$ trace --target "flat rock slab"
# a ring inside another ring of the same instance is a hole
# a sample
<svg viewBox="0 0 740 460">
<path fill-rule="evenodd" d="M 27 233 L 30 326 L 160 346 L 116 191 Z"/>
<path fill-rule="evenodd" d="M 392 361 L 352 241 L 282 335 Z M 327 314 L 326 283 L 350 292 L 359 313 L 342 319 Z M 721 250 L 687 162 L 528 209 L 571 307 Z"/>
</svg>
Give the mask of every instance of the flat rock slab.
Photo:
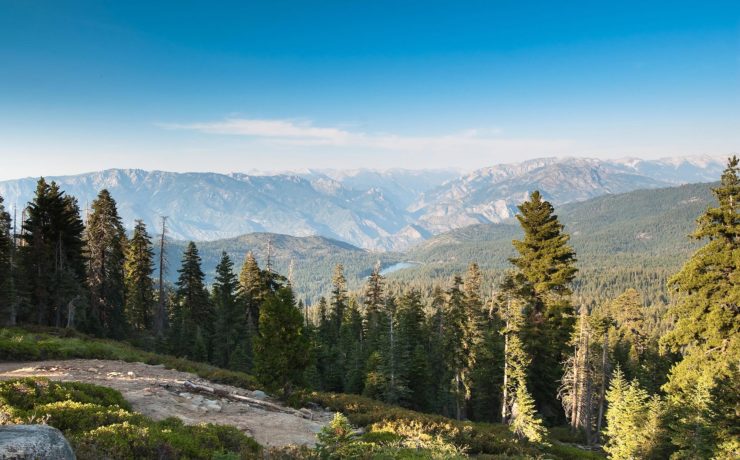
<svg viewBox="0 0 740 460">
<path fill-rule="evenodd" d="M 58 429 L 45 425 L 9 425 L 0 427 L 0 459 L 23 460 L 27 459 L 40 460 L 75 460 L 75 455 L 67 440 Z"/>
</svg>

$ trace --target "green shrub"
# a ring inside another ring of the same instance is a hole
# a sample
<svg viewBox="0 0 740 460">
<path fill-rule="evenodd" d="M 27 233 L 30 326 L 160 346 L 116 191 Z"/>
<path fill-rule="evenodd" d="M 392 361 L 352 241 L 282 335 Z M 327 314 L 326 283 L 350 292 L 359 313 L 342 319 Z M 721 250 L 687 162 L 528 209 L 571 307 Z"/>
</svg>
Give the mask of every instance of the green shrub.
<svg viewBox="0 0 740 460">
<path fill-rule="evenodd" d="M 130 411 L 130 406 L 118 391 L 90 384 L 75 382 L 60 383 L 56 382 L 51 382 L 47 379 L 29 377 L 15 380 L 0 382 L 0 401 L 18 410 L 27 411 L 32 409 L 36 406 L 62 401 L 73 401 L 79 403 L 96 404 L 102 406 L 113 406 L 122 408 Z"/>
<path fill-rule="evenodd" d="M 92 430 L 98 427 L 126 422 L 141 424 L 143 420 L 142 416 L 130 412 L 117 406 L 109 407 L 88 403 L 84 403 L 68 400 L 35 406 L 37 413 L 49 417 L 46 423 L 63 431 L 70 431 L 75 432 Z"/>
<path fill-rule="evenodd" d="M 5 415 L 0 419 L 0 423 L 16 423 L 36 418 L 61 430 L 70 441 L 79 459 L 177 459 L 181 458 L 200 459 L 240 459 L 261 458 L 261 447 L 234 427 L 205 424 L 194 426 L 185 426 L 179 419 L 171 418 L 156 422 L 132 411 L 118 391 L 89 384 L 66 382 L 53 382 L 43 378 L 24 378 L 0 383 L 0 408 Z"/>
<path fill-rule="evenodd" d="M 487 458 L 550 458 L 554 459 L 603 458 L 599 454 L 556 444 L 550 446 L 538 445 L 517 439 L 506 425 L 457 421 L 438 415 L 421 413 L 391 405 L 357 395 L 312 392 L 303 394 L 302 404 L 310 401 L 334 411 L 344 413 L 353 425 L 365 427 L 368 431 L 362 439 L 383 446 L 399 448 L 403 447 L 403 442 L 389 443 L 385 444 L 375 436 L 395 436 L 407 440 L 422 435 L 438 440 L 446 446 L 453 446 L 475 456 L 491 456 Z M 435 448 L 431 447 L 424 455 L 432 455 Z"/>
</svg>

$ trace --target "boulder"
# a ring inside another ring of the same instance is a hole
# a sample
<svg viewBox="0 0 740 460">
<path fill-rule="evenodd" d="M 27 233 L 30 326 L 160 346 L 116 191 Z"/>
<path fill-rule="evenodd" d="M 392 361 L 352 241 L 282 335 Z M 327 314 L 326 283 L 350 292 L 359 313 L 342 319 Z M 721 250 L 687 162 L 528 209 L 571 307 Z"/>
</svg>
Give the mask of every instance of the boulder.
<svg viewBox="0 0 740 460">
<path fill-rule="evenodd" d="M 9 425 L 0 427 L 0 459 L 24 459 L 75 460 L 75 455 L 67 440 L 58 429 L 45 425 Z"/>
<path fill-rule="evenodd" d="M 252 397 L 259 400 L 263 400 L 268 398 L 267 394 L 260 390 L 256 390 L 251 393 L 251 395 Z"/>
</svg>

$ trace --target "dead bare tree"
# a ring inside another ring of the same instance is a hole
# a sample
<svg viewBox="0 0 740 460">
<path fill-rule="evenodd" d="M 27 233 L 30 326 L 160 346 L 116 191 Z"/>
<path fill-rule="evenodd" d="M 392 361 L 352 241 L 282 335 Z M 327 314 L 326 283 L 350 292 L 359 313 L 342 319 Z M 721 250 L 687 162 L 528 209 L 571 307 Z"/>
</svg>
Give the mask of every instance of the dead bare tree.
<svg viewBox="0 0 740 460">
<path fill-rule="evenodd" d="M 161 230 L 159 246 L 160 253 L 159 258 L 159 300 L 155 317 L 155 333 L 157 337 L 162 337 L 164 333 L 166 322 L 166 297 L 164 285 L 164 278 L 166 270 L 166 229 L 167 216 L 161 216 Z"/>
</svg>

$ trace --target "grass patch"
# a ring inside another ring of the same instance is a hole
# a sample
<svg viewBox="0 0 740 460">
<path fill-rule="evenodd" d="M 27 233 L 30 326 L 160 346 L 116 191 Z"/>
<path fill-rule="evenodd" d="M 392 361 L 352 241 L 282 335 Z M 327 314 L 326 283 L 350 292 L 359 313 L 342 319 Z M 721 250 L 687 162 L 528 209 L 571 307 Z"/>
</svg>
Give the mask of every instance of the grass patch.
<svg viewBox="0 0 740 460">
<path fill-rule="evenodd" d="M 0 361 L 28 361 L 76 359 L 94 359 L 117 360 L 164 366 L 169 369 L 192 373 L 210 381 L 239 387 L 252 390 L 259 389 L 260 385 L 253 376 L 242 372 L 226 370 L 204 363 L 195 362 L 180 358 L 144 351 L 122 342 L 93 338 L 71 330 L 44 328 L 31 330 L 23 328 L 1 328 L 0 333 Z"/>
<path fill-rule="evenodd" d="M 157 422 L 132 411 L 119 392 L 111 389 L 77 382 L 54 382 L 44 378 L 24 378 L 0 382 L 0 424 L 33 423 L 43 422 L 61 430 L 70 442 L 79 459 L 210 459 L 214 458 L 251 459 L 261 458 L 262 449 L 256 442 L 233 427 L 208 424 L 187 426 L 177 419 L 172 418 Z"/>
</svg>

